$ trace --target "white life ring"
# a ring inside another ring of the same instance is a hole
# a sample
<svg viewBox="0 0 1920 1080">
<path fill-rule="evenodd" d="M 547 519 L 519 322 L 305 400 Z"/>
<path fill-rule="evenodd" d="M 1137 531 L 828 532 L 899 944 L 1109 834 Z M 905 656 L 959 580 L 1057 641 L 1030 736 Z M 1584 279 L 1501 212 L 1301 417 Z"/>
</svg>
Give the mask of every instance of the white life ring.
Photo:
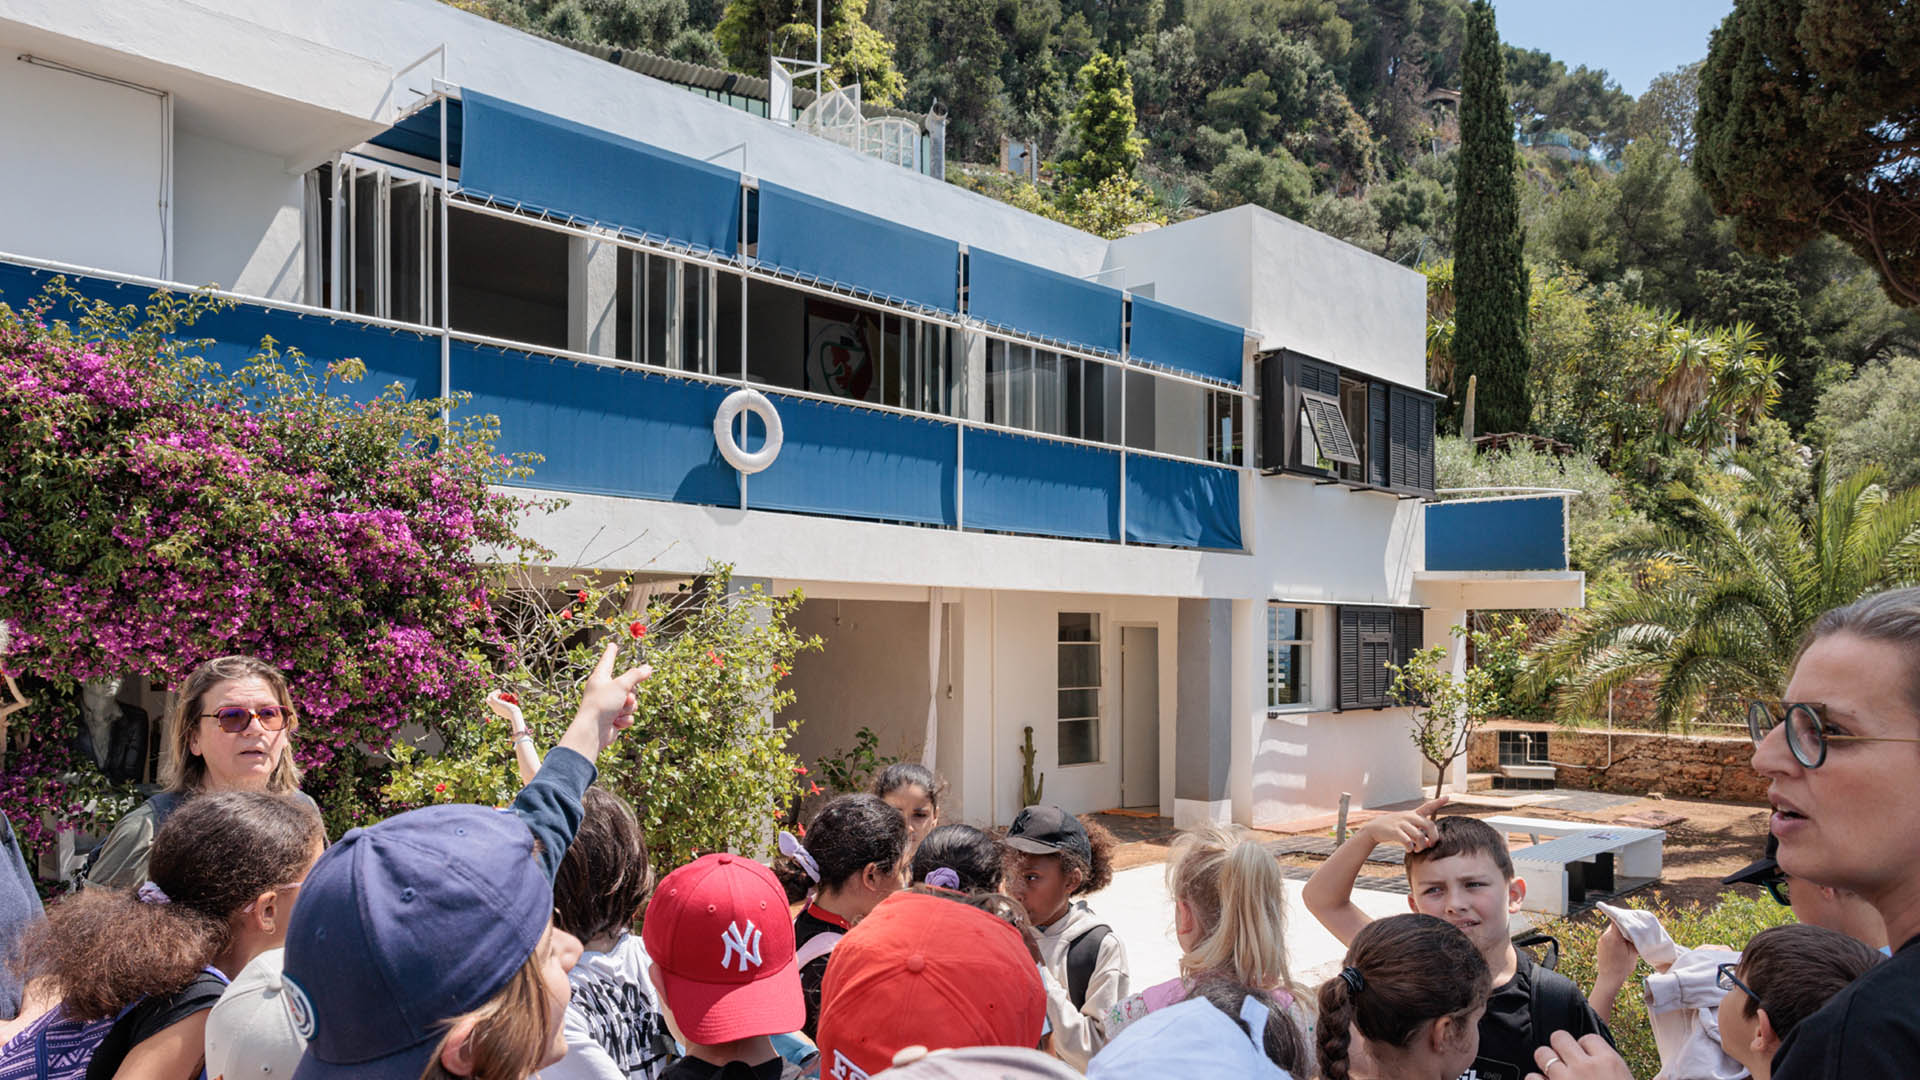
<svg viewBox="0 0 1920 1080">
<path fill-rule="evenodd" d="M 721 456 L 742 474 L 752 474 L 764 470 L 774 462 L 783 444 L 783 429 L 780 417 L 771 401 L 762 393 L 753 389 L 741 388 L 730 393 L 720 405 L 713 423 L 714 436 Z M 758 451 L 748 453 L 736 441 L 734 435 L 734 421 L 745 410 L 760 417 L 766 429 L 764 443 Z"/>
</svg>

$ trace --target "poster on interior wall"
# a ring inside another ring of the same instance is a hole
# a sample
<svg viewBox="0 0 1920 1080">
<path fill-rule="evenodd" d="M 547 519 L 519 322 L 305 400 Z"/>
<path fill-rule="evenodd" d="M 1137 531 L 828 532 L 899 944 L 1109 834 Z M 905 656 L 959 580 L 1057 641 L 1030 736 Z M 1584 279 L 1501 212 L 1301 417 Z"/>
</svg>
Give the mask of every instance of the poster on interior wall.
<svg viewBox="0 0 1920 1080">
<path fill-rule="evenodd" d="M 808 298 L 806 312 L 807 357 L 805 367 L 805 390 L 859 401 L 878 401 L 877 369 L 881 348 L 881 324 L 877 313 L 816 298 Z"/>
</svg>

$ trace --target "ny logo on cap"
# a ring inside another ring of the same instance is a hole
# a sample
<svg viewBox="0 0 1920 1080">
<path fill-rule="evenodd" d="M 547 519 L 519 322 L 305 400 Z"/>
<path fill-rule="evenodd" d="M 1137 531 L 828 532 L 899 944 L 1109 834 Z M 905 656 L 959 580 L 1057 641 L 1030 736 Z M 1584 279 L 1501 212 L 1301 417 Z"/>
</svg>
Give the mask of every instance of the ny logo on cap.
<svg viewBox="0 0 1920 1080">
<path fill-rule="evenodd" d="M 749 919 L 743 932 L 737 923 L 731 923 L 722 936 L 724 950 L 722 966 L 724 971 L 731 968 L 735 954 L 739 955 L 739 970 L 745 973 L 750 967 L 758 967 L 762 964 L 761 949 L 761 932 Z"/>
</svg>

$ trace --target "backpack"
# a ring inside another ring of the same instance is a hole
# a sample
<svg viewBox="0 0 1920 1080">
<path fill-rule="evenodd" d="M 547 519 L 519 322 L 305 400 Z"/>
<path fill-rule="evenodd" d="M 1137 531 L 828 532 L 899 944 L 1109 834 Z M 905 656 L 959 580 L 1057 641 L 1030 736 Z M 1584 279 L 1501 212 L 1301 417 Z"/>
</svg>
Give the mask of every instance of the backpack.
<svg viewBox="0 0 1920 1080">
<path fill-rule="evenodd" d="M 113 1017 L 81 1022 L 69 1019 L 58 1004 L 17 1034 L 0 1049 L 0 1080 L 84 1080 L 96 1053 L 114 1027 L 146 999 L 128 1004 Z M 223 983 L 231 982 L 219 969 L 209 966 L 202 970 L 216 976 Z M 204 1068 L 199 1080 L 207 1080 Z"/>
<path fill-rule="evenodd" d="M 1077 1011 L 1084 1007 L 1091 980 L 1096 967 L 1101 946 L 1112 930 L 1107 924 L 1099 924 L 1084 931 L 1069 943 L 1066 955 L 1069 997 Z"/>
<path fill-rule="evenodd" d="M 81 1022 L 67 1018 L 62 1008 L 57 1005 L 20 1032 L 0 1050 L 0 1080 L 84 1080 L 90 1062 L 96 1050 L 115 1024 L 135 1006 L 130 1004 L 113 1017 Z"/>
</svg>

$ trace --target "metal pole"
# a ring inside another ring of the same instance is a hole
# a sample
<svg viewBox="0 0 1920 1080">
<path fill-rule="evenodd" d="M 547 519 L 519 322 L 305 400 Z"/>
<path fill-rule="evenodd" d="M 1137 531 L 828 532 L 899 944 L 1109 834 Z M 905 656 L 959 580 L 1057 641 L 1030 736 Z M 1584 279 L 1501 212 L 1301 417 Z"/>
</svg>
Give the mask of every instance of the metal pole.
<svg viewBox="0 0 1920 1080">
<path fill-rule="evenodd" d="M 822 93 L 823 49 L 823 19 L 822 14 L 823 0 L 816 0 L 815 53 L 816 103 Z"/>
<path fill-rule="evenodd" d="M 450 98 L 443 94 L 440 101 L 439 116 L 439 162 L 440 196 L 439 207 L 440 235 L 439 239 L 440 259 L 439 275 L 441 344 L 440 369 L 441 381 L 440 394 L 443 400 L 442 423 L 450 423 L 450 407 L 444 403 L 451 395 L 450 351 L 451 343 L 450 308 L 450 275 L 448 121 Z M 445 57 L 442 53 L 442 73 L 444 77 Z"/>
</svg>

